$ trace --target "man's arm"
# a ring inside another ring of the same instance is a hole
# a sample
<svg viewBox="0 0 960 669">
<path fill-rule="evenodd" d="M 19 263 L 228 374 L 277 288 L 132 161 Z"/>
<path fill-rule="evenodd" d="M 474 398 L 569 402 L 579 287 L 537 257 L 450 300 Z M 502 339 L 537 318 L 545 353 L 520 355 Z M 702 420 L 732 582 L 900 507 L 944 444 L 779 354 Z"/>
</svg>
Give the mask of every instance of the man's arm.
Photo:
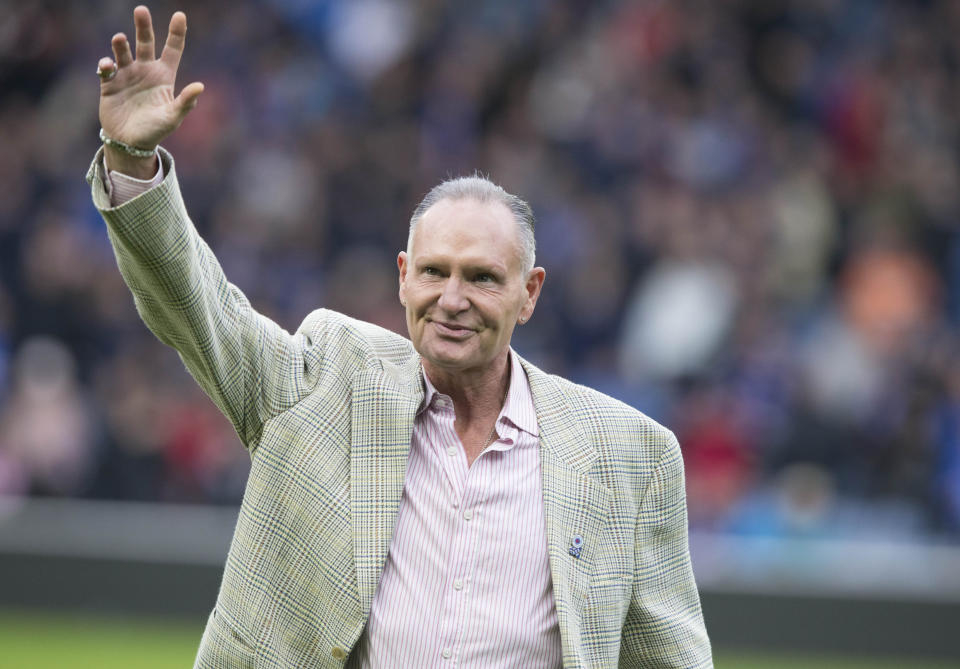
<svg viewBox="0 0 960 669">
<path fill-rule="evenodd" d="M 671 433 L 644 495 L 639 514 L 635 552 L 636 570 L 632 596 L 622 634 L 620 666 L 629 668 L 696 669 L 713 667 L 711 650 L 704 623 L 689 556 L 683 463 L 678 442 Z"/>
<path fill-rule="evenodd" d="M 103 215 L 119 266 L 144 321 L 159 339 L 177 349 L 191 373 L 233 423 L 244 443 L 255 448 L 264 421 L 295 403 L 310 389 L 305 357 L 315 352 L 320 325 L 308 319 L 299 336 L 292 336 L 255 311 L 238 288 L 228 283 L 213 253 L 198 235 L 187 214 L 179 191 L 172 157 L 161 149 L 148 158 L 131 156 L 117 150 L 107 146 L 96 157 L 88 175 L 96 205 Z M 137 60 L 133 60 L 125 37 L 119 33 L 112 42 L 116 62 L 101 59 L 100 72 L 117 72 L 101 85 L 100 117 L 106 135 L 147 151 L 176 128 L 195 103 L 202 85 L 190 92 L 190 85 L 175 99 L 172 93 L 177 66 L 184 44 L 186 20 L 182 12 L 173 15 L 166 47 L 160 60 L 154 59 L 153 34 L 148 9 L 139 6 L 134 13 L 137 32 Z M 116 207 L 108 195 L 109 167 L 138 178 L 152 178 L 160 166 L 164 176 L 160 184 Z"/>
</svg>

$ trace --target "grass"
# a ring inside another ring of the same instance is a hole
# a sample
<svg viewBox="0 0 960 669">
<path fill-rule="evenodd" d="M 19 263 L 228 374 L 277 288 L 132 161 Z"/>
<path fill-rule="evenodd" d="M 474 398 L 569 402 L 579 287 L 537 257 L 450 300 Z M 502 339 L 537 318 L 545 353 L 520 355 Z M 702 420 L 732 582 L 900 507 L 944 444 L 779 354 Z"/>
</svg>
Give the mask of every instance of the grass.
<svg viewBox="0 0 960 669">
<path fill-rule="evenodd" d="M 86 669 L 180 669 L 192 666 L 203 627 L 202 621 L 188 623 L 163 620 L 120 619 L 52 614 L 0 612 L 0 669 Z"/>
<path fill-rule="evenodd" d="M 8 612 L 0 612 L 0 669 L 59 669 L 63 668 L 130 669 L 179 669 L 191 667 L 203 628 L 203 621 L 174 621 L 158 619 L 113 618 L 59 614 Z M 718 652 L 715 657 L 716 669 L 945 669 L 958 666 L 957 662 L 937 662 L 906 658 L 891 659 L 870 657 L 852 658 L 811 654 L 800 655 L 736 652 Z"/>
<path fill-rule="evenodd" d="M 859 657 L 850 657 L 834 655 L 806 654 L 733 653 L 718 652 L 715 656 L 715 669 L 952 669 L 957 669 L 958 662 L 938 661 L 913 658 L 884 658 L 867 656 Z"/>
</svg>

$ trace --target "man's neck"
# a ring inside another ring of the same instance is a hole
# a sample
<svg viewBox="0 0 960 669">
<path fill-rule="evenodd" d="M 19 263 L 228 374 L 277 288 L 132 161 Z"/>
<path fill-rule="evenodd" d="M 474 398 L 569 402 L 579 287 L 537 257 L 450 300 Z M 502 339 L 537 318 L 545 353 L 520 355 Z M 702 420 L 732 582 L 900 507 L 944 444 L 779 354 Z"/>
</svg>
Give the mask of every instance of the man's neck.
<svg viewBox="0 0 960 669">
<path fill-rule="evenodd" d="M 487 368 L 474 373 L 461 370 L 450 370 L 434 366 L 428 360 L 423 360 L 424 372 L 438 392 L 448 395 L 452 399 L 457 417 L 457 423 L 468 424 L 477 419 L 486 421 L 492 415 L 497 416 L 502 408 L 510 383 L 511 371 L 509 349 Z"/>
</svg>

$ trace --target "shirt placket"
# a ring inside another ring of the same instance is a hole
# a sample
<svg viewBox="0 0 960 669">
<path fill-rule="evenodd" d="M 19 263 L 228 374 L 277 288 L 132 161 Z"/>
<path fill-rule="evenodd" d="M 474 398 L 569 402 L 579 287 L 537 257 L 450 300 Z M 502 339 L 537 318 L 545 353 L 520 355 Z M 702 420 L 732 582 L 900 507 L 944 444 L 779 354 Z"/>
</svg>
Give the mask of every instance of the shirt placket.
<svg viewBox="0 0 960 669">
<path fill-rule="evenodd" d="M 446 581 L 441 609 L 441 617 L 438 667 L 461 667 L 462 646 L 471 603 L 471 589 L 480 548 L 478 539 L 483 523 L 480 485 L 482 481 L 483 457 L 478 458 L 468 469 L 460 444 L 457 458 L 451 457 L 450 470 L 456 473 L 462 485 L 455 487 L 462 491 L 462 495 L 454 494 L 452 505 L 455 516 L 454 529 L 451 539 L 450 550 L 451 559 Z"/>
</svg>

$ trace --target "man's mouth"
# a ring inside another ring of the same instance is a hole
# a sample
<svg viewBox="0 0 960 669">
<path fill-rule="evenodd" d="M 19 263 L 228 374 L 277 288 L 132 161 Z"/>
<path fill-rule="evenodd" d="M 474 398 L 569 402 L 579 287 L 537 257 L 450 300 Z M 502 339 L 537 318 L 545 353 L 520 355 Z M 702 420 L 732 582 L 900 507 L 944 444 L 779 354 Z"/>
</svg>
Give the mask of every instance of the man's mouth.
<svg viewBox="0 0 960 669">
<path fill-rule="evenodd" d="M 473 334 L 474 330 L 465 326 L 456 323 L 437 321 L 430 321 L 440 336 L 457 339 L 463 339 Z"/>
</svg>

